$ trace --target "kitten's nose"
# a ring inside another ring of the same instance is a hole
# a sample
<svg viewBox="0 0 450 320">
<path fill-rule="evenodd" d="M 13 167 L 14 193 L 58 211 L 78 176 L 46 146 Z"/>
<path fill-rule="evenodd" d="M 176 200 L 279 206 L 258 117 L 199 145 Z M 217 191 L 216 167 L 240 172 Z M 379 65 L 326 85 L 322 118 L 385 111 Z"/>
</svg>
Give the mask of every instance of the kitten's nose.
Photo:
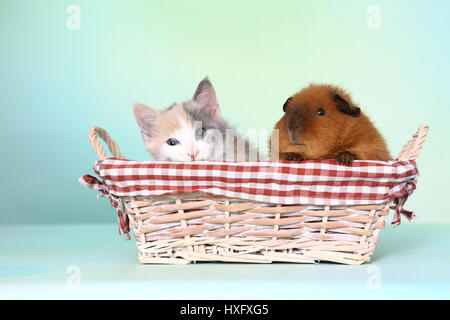
<svg viewBox="0 0 450 320">
<path fill-rule="evenodd" d="M 193 151 L 190 155 L 192 161 L 194 161 L 196 157 L 197 157 L 199 152 L 197 150 L 197 153 L 196 151 L 194 155 Z"/>
</svg>

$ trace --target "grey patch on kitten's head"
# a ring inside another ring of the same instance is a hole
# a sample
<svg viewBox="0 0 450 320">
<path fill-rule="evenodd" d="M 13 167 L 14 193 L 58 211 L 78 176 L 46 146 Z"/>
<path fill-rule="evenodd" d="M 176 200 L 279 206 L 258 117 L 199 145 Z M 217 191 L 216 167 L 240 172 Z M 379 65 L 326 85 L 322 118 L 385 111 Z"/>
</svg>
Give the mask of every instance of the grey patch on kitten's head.
<svg viewBox="0 0 450 320">
<path fill-rule="evenodd" d="M 200 122 L 202 127 L 206 129 L 218 129 L 224 136 L 228 127 L 227 122 L 222 118 L 214 115 L 210 112 L 202 108 L 198 108 L 196 104 L 193 104 L 188 102 L 183 104 L 183 107 L 185 111 L 190 117 L 194 122 Z"/>
<path fill-rule="evenodd" d="M 214 140 L 210 139 L 210 143 L 217 144 L 216 149 L 216 154 L 220 154 L 221 160 L 234 161 L 246 161 L 253 160 L 249 158 L 250 150 L 254 150 L 248 141 L 238 133 L 236 129 L 230 127 L 225 119 L 221 117 L 214 89 L 207 76 L 200 83 L 191 101 L 184 103 L 183 106 L 184 110 L 195 123 L 200 123 L 202 128 L 208 131 L 219 130 L 214 134 Z M 255 161 L 260 157 L 256 151 Z"/>
<path fill-rule="evenodd" d="M 221 117 L 216 95 L 214 88 L 208 77 L 205 77 L 199 84 L 191 100 L 182 104 L 186 113 L 190 116 L 194 123 L 196 122 L 200 122 L 202 127 L 206 129 L 218 129 L 224 137 L 228 126 L 227 122 Z"/>
</svg>

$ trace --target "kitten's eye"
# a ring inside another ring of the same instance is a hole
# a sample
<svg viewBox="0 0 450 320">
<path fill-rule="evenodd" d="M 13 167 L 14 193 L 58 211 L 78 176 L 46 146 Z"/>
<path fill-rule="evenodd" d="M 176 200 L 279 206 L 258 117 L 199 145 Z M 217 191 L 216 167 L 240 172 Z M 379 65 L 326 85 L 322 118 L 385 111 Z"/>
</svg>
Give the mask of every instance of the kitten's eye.
<svg viewBox="0 0 450 320">
<path fill-rule="evenodd" d="M 167 140 L 167 144 L 171 146 L 173 146 L 179 144 L 179 141 L 177 139 L 171 138 Z"/>
<path fill-rule="evenodd" d="M 197 140 L 199 140 L 204 138 L 206 134 L 206 129 L 204 128 L 200 128 L 195 131 L 195 136 Z"/>
<path fill-rule="evenodd" d="M 325 114 L 325 110 L 321 108 L 320 107 L 317 111 L 317 114 L 320 116 L 324 116 Z"/>
</svg>

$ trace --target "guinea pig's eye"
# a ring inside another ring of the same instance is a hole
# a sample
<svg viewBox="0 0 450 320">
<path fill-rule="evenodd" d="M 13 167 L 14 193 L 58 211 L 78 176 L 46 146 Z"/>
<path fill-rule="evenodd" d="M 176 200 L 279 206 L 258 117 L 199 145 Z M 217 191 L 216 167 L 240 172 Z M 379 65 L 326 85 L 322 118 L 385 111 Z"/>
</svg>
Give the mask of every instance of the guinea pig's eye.
<svg viewBox="0 0 450 320">
<path fill-rule="evenodd" d="M 179 141 L 177 139 L 171 138 L 166 141 L 168 145 L 173 146 L 179 144 Z"/>
<path fill-rule="evenodd" d="M 325 110 L 321 108 L 320 107 L 317 111 L 317 114 L 320 116 L 324 116 L 325 114 Z"/>
<path fill-rule="evenodd" d="M 204 138 L 206 134 L 206 129 L 204 128 L 200 128 L 195 131 L 195 136 L 197 140 L 200 140 Z"/>
</svg>

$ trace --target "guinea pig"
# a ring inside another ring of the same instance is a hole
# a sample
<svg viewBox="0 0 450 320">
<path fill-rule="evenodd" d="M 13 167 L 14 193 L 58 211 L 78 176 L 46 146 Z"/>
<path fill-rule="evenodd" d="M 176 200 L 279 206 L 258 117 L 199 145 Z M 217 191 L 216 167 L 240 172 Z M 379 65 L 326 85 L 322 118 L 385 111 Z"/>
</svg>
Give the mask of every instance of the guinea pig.
<svg viewBox="0 0 450 320">
<path fill-rule="evenodd" d="M 354 105 L 349 94 L 342 89 L 331 85 L 316 85 L 312 84 L 286 100 L 283 106 L 284 115 L 274 127 L 278 129 L 279 141 L 279 160 L 287 160 L 296 161 L 320 159 L 336 159 L 339 164 L 350 164 L 355 160 L 376 160 L 387 161 L 392 159 L 383 138 L 367 116 L 362 113 L 360 108 Z M 272 153 L 271 160 L 276 160 Z M 275 138 L 272 133 L 272 144 Z"/>
</svg>

